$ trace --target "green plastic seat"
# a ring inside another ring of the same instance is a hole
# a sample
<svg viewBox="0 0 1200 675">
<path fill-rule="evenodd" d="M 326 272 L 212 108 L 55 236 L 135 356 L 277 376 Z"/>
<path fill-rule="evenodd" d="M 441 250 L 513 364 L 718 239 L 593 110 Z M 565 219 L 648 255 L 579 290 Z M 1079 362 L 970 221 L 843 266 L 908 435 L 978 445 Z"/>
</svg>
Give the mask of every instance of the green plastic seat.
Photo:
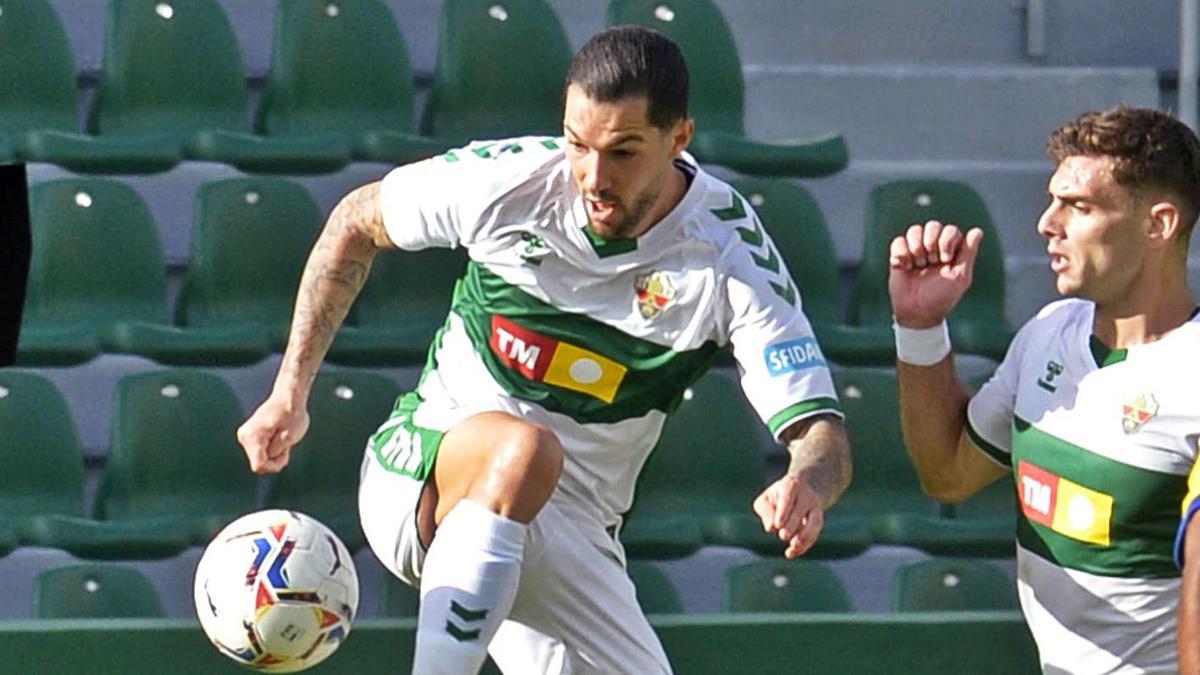
<svg viewBox="0 0 1200 675">
<path fill-rule="evenodd" d="M 717 7 L 709 0 L 610 0 L 607 15 L 608 25 L 635 24 L 654 28 L 677 43 L 687 59 L 690 83 L 690 113 L 696 121 L 697 132 L 689 150 L 699 161 L 726 166 L 744 174 L 807 177 L 830 175 L 846 167 L 849 158 L 843 137 L 837 133 L 769 142 L 746 138 L 744 126 L 745 87 L 741 62 L 731 30 Z"/>
<path fill-rule="evenodd" d="M 723 612 L 851 612 L 852 608 L 846 589 L 835 572 L 822 563 L 813 560 L 798 559 L 794 560 L 762 560 L 744 564 L 731 568 L 726 572 L 723 585 L 722 608 Z"/>
<path fill-rule="evenodd" d="M 192 235 L 192 255 L 176 307 L 176 322 L 189 327 L 218 327 L 256 326 L 267 332 L 271 348 L 280 350 L 285 347 L 301 275 L 323 221 L 322 214 L 305 188 L 300 184 L 280 178 L 256 177 L 219 180 L 202 185 L 197 192 Z"/>
<path fill-rule="evenodd" d="M 572 57 L 571 45 L 555 13 L 546 0 L 445 0 L 441 7 L 436 70 L 421 125 L 421 133 L 457 144 L 476 139 L 513 137 L 528 134 L 561 135 L 563 86 Z"/>
<path fill-rule="evenodd" d="M 327 0 L 289 0 L 276 6 L 272 62 L 257 115 L 257 132 L 271 137 L 319 134 L 344 135 L 355 159 L 403 164 L 439 154 L 449 146 L 413 132 L 414 87 L 408 49 L 390 10 L 381 0 L 356 0 L 352 2 L 331 2 Z"/>
<path fill-rule="evenodd" d="M 431 248 L 415 252 L 382 251 L 376 256 L 369 276 L 351 312 L 352 325 L 340 330 L 331 347 L 328 358 L 333 363 L 355 366 L 397 366 L 422 364 L 436 333 L 445 323 L 456 282 L 465 271 L 467 256 L 464 249 Z"/>
<path fill-rule="evenodd" d="M 416 617 L 419 611 L 420 597 L 420 591 L 387 572 L 383 577 L 380 614 L 385 617 L 398 618 Z"/>
<path fill-rule="evenodd" d="M 774 534 L 767 534 L 752 509 L 752 502 L 768 482 L 761 424 L 746 403 L 735 378 L 730 373 L 714 370 L 691 386 L 678 410 L 668 419 L 661 438 L 639 477 L 637 497 L 621 538 L 633 557 L 658 558 L 686 555 L 704 544 L 735 546 L 779 556 L 787 546 Z M 870 545 L 870 533 L 864 518 L 846 519 L 829 515 L 822 535 L 809 554 L 820 557 L 841 557 L 859 554 Z"/>
<path fill-rule="evenodd" d="M 793 182 L 775 178 L 740 178 L 730 183 L 752 206 L 774 243 L 801 294 L 804 312 L 811 322 L 825 357 L 838 362 L 852 364 L 880 363 L 889 365 L 894 359 L 894 339 L 891 333 L 846 324 L 839 300 L 841 294 L 837 256 L 827 223 L 819 205 L 808 190 Z"/>
<path fill-rule="evenodd" d="M 109 0 L 103 67 L 88 130 L 105 137 L 134 138 L 147 145 L 180 148 L 185 158 L 223 162 L 249 172 L 292 173 L 319 173 L 338 170 L 350 159 L 349 147 L 339 135 L 264 137 L 249 133 L 245 66 L 229 20 L 216 0 Z"/>
<path fill-rule="evenodd" d="M 387 418 L 401 392 L 399 385 L 385 376 L 359 371 L 326 371 L 319 374 L 314 383 L 309 402 L 311 425 L 303 441 L 293 449 L 289 466 L 272 481 L 267 497 L 268 507 L 298 510 L 316 518 L 333 529 L 352 552 L 366 543 L 359 524 L 357 496 L 361 455 L 369 438 Z"/>
<path fill-rule="evenodd" d="M 679 614 L 683 612 L 683 605 L 677 589 L 665 572 L 651 562 L 642 560 L 628 560 L 627 572 L 635 586 L 638 602 L 644 614 Z"/>
<path fill-rule="evenodd" d="M 83 558 L 161 558 L 176 555 L 189 545 L 189 539 L 171 528 L 162 526 L 131 527 L 87 519 L 84 513 L 84 459 L 76 429 L 62 395 L 51 382 L 36 374 L 6 369 L 0 371 L 0 549 L 4 549 L 5 531 L 9 536 L 8 543 L 59 548 Z"/>
<path fill-rule="evenodd" d="M 34 586 L 34 617 L 40 619 L 93 618 L 154 618 L 165 617 L 165 612 L 156 590 L 147 578 L 136 569 L 120 566 L 87 564 L 48 569 L 39 573 Z"/>
<path fill-rule="evenodd" d="M 219 530 L 234 518 L 254 510 L 257 481 L 234 434 L 245 415 L 234 393 L 221 377 L 196 370 L 179 368 L 128 375 L 118 382 L 114 399 L 111 449 L 94 505 L 95 517 L 116 522 L 152 522 L 166 518 L 182 522 L 193 543 L 206 545 Z"/>
<path fill-rule="evenodd" d="M 248 334 L 243 328 L 215 330 L 184 330 L 170 324 L 167 317 L 166 264 L 156 227 L 143 200 L 129 185 L 106 179 L 67 178 L 34 185 L 30 191 L 33 249 L 18 354 L 20 364 L 61 365 L 85 361 L 100 351 L 137 354 L 166 363 L 237 364 L 259 360 L 269 352 L 265 337 Z"/>
<path fill-rule="evenodd" d="M 911 546 L 936 555 L 987 556 L 1012 554 L 1013 531 L 1001 532 L 992 521 L 943 518 L 937 504 L 925 495 L 904 444 L 900 423 L 896 375 L 893 368 L 854 368 L 846 367 L 833 370 L 854 458 L 854 476 L 850 487 L 843 496 L 835 512 L 858 514 L 869 518 L 876 543 Z"/>
<path fill-rule="evenodd" d="M 1003 572 L 985 561 L 949 558 L 935 558 L 902 566 L 896 573 L 892 585 L 892 611 L 949 611 L 1016 610 L 1019 606 L 1016 583 Z"/>
<path fill-rule="evenodd" d="M 167 170 L 179 162 L 179 151 L 169 147 L 152 147 L 119 139 L 99 138 L 78 133 L 76 67 L 63 26 L 50 3 L 45 0 L 6 0 L 0 4 L 0 161 L 20 160 L 53 162 L 76 171 L 139 173 Z"/>
<path fill-rule="evenodd" d="M 915 179 L 889 182 L 875 187 L 868 198 L 864 244 L 861 265 L 851 296 L 850 317 L 852 324 L 890 330 L 892 312 L 887 287 L 890 241 L 913 225 L 935 219 L 964 228 L 977 227 L 983 229 L 985 237 L 975 265 L 972 285 L 949 317 L 952 338 L 956 352 L 978 354 L 994 359 L 1002 359 L 1015 332 L 1005 317 L 1005 282 L 1004 259 L 999 234 L 981 197 L 967 185 L 954 181 L 935 179 Z"/>
</svg>

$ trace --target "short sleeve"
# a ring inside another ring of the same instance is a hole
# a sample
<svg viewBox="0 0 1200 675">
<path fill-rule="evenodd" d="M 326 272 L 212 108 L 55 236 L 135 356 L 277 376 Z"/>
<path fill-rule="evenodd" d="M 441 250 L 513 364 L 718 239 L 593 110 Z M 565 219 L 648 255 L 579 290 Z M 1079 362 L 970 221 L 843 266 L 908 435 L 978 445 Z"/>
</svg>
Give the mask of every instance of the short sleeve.
<svg viewBox="0 0 1200 675">
<path fill-rule="evenodd" d="M 735 242 L 725 256 L 726 267 L 723 282 L 728 322 L 728 338 L 742 375 L 742 386 L 752 406 L 776 438 L 788 425 L 803 418 L 823 413 L 842 415 L 830 371 L 810 324 L 802 310 L 800 295 L 780 257 L 755 216 L 753 246 L 744 241 Z"/>
<path fill-rule="evenodd" d="M 1027 337 L 1029 324 L 1025 325 L 1011 343 L 1005 357 L 991 377 L 971 399 L 968 405 L 966 430 L 973 443 L 989 457 L 1006 468 L 1011 468 L 1011 449 L 1013 420 L 1022 359 Z"/>
<path fill-rule="evenodd" d="M 479 218 L 513 182 L 522 180 L 538 167 L 561 156 L 561 140 L 547 137 L 528 137 L 499 141 L 476 142 L 462 148 L 451 150 L 442 155 L 393 169 L 382 180 L 380 196 L 384 225 L 391 241 L 400 249 L 415 250 L 431 247 L 456 247 L 468 239 Z"/>
</svg>

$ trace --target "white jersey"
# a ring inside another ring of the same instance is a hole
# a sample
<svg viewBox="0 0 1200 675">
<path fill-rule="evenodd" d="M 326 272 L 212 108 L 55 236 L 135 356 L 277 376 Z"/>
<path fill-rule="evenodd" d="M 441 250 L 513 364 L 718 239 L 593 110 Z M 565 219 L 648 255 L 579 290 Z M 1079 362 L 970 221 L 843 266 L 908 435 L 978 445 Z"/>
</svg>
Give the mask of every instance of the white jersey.
<svg viewBox="0 0 1200 675">
<path fill-rule="evenodd" d="M 1171 550 L 1188 476 L 1196 461 L 1200 424 L 1200 397 L 1195 394 L 1200 377 L 1200 321 L 1193 319 L 1154 342 L 1106 355 L 1103 346 L 1092 342 L 1094 304 L 1072 299 L 1051 303 L 1021 329 L 996 373 L 970 402 L 968 431 L 977 446 L 1012 471 L 1018 497 L 1018 580 L 1022 607 L 1048 673 L 1176 673 L 1175 621 L 1180 583 Z"/>
<path fill-rule="evenodd" d="M 800 304 L 799 294 L 776 250 L 746 200 L 684 156 L 675 164 L 690 177 L 690 186 L 675 209 L 638 239 L 606 241 L 593 236 L 560 139 L 533 137 L 473 145 L 391 171 L 382 182 L 383 219 L 392 242 L 404 250 L 464 246 L 471 259 L 419 386 L 412 420 L 420 427 L 446 430 L 471 411 L 503 409 L 554 429 L 567 453 L 559 489 L 579 511 L 611 531 L 631 505 L 636 478 L 659 436 L 667 413 L 678 405 L 687 386 L 706 370 L 719 347 L 730 345 L 742 375 L 741 384 L 753 407 L 776 435 L 795 420 L 823 412 L 838 412 L 834 385 Z"/>
</svg>

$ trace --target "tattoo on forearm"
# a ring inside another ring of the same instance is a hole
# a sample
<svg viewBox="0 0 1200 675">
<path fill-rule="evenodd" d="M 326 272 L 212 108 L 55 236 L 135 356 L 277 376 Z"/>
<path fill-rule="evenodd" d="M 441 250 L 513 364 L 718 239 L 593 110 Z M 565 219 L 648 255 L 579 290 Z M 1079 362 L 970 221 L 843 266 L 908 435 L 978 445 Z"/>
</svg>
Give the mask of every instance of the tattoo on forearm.
<svg viewBox="0 0 1200 675">
<path fill-rule="evenodd" d="M 289 375 L 306 384 L 311 382 L 336 333 L 367 278 L 374 255 L 387 241 L 376 202 L 378 187 L 373 185 L 358 189 L 341 202 L 331 215 L 309 258 L 302 276 L 289 337 L 288 357 L 283 364 Z"/>
<path fill-rule="evenodd" d="M 827 507 L 833 504 L 848 486 L 852 471 L 849 447 L 840 422 L 822 418 L 818 418 L 808 423 L 794 424 L 785 431 L 783 439 L 787 445 L 791 460 L 788 473 L 792 475 L 804 475 L 812 488 L 822 496 Z"/>
</svg>

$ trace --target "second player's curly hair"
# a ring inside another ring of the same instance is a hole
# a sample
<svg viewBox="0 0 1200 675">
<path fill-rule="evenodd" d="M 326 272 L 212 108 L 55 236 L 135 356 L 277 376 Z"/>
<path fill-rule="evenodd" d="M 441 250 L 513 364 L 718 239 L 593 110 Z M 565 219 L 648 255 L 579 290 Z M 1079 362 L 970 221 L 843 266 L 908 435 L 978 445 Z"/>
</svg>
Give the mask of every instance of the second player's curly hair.
<svg viewBox="0 0 1200 675">
<path fill-rule="evenodd" d="M 1107 110 L 1087 112 L 1053 132 L 1047 144 L 1047 154 L 1058 163 L 1070 156 L 1105 156 L 1113 158 L 1113 176 L 1117 183 L 1133 189 L 1154 188 L 1165 191 L 1176 199 L 1186 227 L 1190 228 L 1200 211 L 1200 142 L 1192 130 L 1171 114 L 1159 110 L 1118 106 Z"/>
</svg>

